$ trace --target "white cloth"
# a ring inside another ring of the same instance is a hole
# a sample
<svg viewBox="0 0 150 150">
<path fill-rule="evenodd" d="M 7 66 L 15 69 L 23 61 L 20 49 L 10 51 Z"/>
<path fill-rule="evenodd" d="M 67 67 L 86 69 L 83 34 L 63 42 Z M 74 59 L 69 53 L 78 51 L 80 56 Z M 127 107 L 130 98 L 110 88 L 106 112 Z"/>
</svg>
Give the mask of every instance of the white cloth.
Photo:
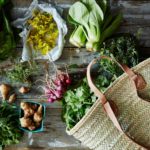
<svg viewBox="0 0 150 150">
<path fill-rule="evenodd" d="M 66 23 L 62 18 L 57 11 L 55 7 L 50 4 L 46 3 L 39 4 L 38 1 L 39 0 L 34 0 L 31 4 L 29 8 L 25 14 L 23 18 L 19 18 L 13 22 L 13 24 L 15 27 L 23 29 L 23 30 L 20 34 L 23 40 L 23 46 L 22 57 L 22 61 L 27 61 L 31 59 L 31 58 L 36 59 L 49 59 L 49 58 L 53 61 L 57 60 L 61 56 L 65 41 L 64 38 L 67 33 L 67 27 Z M 59 32 L 59 34 L 56 47 L 55 47 L 46 55 L 41 55 L 41 54 L 34 51 L 27 43 L 27 38 L 30 30 L 25 25 L 27 20 L 32 17 L 32 12 L 36 9 L 37 9 L 43 12 L 45 12 L 50 13 L 53 17 L 57 25 Z"/>
</svg>

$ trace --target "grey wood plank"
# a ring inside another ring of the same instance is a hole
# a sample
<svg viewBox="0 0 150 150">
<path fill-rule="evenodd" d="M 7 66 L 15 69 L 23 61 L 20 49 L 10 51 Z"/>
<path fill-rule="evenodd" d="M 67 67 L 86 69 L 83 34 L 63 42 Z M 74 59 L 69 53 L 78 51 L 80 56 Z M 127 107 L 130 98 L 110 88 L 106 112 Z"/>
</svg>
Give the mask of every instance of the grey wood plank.
<svg viewBox="0 0 150 150">
<path fill-rule="evenodd" d="M 94 58 L 99 56 L 98 54 L 100 53 L 96 52 L 90 52 L 85 50 L 87 49 L 83 48 L 73 48 L 69 47 L 71 48 L 64 48 L 63 53 L 60 59 L 57 60 L 56 63 L 58 66 L 59 67 L 64 66 L 64 64 L 70 65 L 71 64 L 79 64 L 77 65 L 83 64 L 87 64 Z M 0 64 L 0 69 L 5 68 L 11 66 L 11 62 L 12 61 L 8 60 L 6 61 L 5 61 L 1 63 Z M 18 57 L 22 58 L 21 57 L 22 48 L 17 48 L 15 51 L 15 52 L 18 56 Z"/>
</svg>

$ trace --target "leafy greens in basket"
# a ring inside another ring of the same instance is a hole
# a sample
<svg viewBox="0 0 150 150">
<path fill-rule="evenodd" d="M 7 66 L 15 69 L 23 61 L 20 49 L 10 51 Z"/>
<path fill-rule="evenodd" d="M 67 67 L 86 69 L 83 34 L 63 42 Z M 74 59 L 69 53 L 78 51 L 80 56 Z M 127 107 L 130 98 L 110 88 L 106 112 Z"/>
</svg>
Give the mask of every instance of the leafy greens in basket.
<svg viewBox="0 0 150 150">
<path fill-rule="evenodd" d="M 63 118 L 66 123 L 67 127 L 68 131 L 69 130 L 79 122 L 86 113 L 91 107 L 96 100 L 96 96 L 91 92 L 87 82 L 86 78 L 81 81 L 80 81 L 76 87 L 74 87 L 66 92 L 63 98 Z M 138 64 L 138 55 L 135 38 L 129 35 L 123 35 L 110 39 L 104 43 L 100 53 L 102 55 L 106 55 L 110 57 L 114 58 L 120 62 L 126 64 L 130 67 L 132 67 Z M 98 62 L 99 66 L 99 69 L 98 74 L 94 79 L 94 81 L 99 90 L 103 92 L 110 86 L 112 82 L 114 82 L 123 72 L 115 63 L 110 61 L 110 60 L 103 59 Z"/>
<path fill-rule="evenodd" d="M 68 130 L 72 128 L 76 123 L 80 121 L 84 115 L 85 115 L 96 100 L 97 99 L 95 95 L 91 92 L 86 79 L 85 77 L 80 83 L 79 87 L 75 88 L 76 89 L 68 90 L 65 94 L 62 101 L 63 105 L 63 118 L 66 123 L 67 127 Z M 100 88 L 104 90 L 110 83 L 112 81 L 109 81 L 102 76 L 98 76 L 98 77 L 95 82 L 99 87 Z"/>
</svg>

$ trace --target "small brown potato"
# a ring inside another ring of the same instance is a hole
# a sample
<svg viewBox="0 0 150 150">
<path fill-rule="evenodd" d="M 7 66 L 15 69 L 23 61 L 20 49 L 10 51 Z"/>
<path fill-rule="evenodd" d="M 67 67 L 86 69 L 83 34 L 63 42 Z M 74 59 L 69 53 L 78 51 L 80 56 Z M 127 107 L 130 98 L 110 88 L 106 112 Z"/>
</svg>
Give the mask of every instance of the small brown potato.
<svg viewBox="0 0 150 150">
<path fill-rule="evenodd" d="M 29 118 L 21 117 L 23 118 L 20 118 L 21 127 L 27 128 L 28 127 L 31 125 L 32 125 L 32 120 Z"/>
<path fill-rule="evenodd" d="M 29 88 L 25 87 L 21 87 L 19 90 L 20 93 L 24 94 L 29 92 L 31 90 Z"/>
<path fill-rule="evenodd" d="M 21 108 L 24 112 L 24 117 L 20 118 L 20 122 L 22 127 L 27 128 L 32 131 L 41 126 L 42 116 L 42 111 L 43 107 L 42 105 L 34 104 L 33 102 L 33 104 L 29 102 L 21 102 L 20 106 Z"/>
<path fill-rule="evenodd" d="M 26 102 L 21 102 L 20 106 L 21 108 L 21 109 L 25 110 L 29 108 L 30 108 L 30 104 Z"/>
<path fill-rule="evenodd" d="M 11 89 L 9 85 L 5 84 L 1 84 L 3 85 L 0 85 L 0 89 L 3 100 L 7 100 L 10 89 Z"/>
<path fill-rule="evenodd" d="M 33 118 L 34 122 L 41 122 L 42 120 L 42 106 L 41 104 L 38 108 L 37 112 L 35 112 Z"/>
<path fill-rule="evenodd" d="M 37 110 L 38 106 L 37 104 L 32 104 L 32 106 L 31 106 L 33 110 Z"/>
<path fill-rule="evenodd" d="M 38 112 L 34 113 L 34 114 L 33 118 L 34 122 L 41 122 L 42 120 L 42 114 L 40 114 Z"/>
<path fill-rule="evenodd" d="M 24 117 L 26 118 L 32 116 L 35 112 L 33 109 L 31 104 L 27 102 L 21 102 L 20 106 L 22 110 L 23 108 L 24 112 Z"/>
<path fill-rule="evenodd" d="M 31 108 L 29 106 L 29 108 L 24 110 L 24 117 L 26 117 L 26 118 L 31 116 L 34 115 L 35 111 Z"/>
<path fill-rule="evenodd" d="M 10 104 L 14 103 L 17 97 L 15 93 L 13 94 L 9 97 L 8 101 Z"/>
<path fill-rule="evenodd" d="M 41 104 L 38 108 L 37 112 L 40 114 L 42 114 L 42 110 L 43 108 Z"/>
</svg>

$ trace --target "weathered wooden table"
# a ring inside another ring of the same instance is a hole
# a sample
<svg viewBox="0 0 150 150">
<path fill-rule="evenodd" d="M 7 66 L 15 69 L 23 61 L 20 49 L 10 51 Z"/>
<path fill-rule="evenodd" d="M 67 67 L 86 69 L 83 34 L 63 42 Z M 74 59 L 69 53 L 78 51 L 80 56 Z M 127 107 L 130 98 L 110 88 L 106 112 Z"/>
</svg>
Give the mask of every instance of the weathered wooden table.
<svg viewBox="0 0 150 150">
<path fill-rule="evenodd" d="M 28 150 L 26 149 L 35 150 L 60 150 L 58 149 L 65 150 L 88 150 L 88 148 L 81 146 L 79 142 L 72 137 L 68 136 L 65 131 L 65 123 L 62 122 L 61 117 L 61 105 L 57 103 L 47 106 L 45 124 L 44 132 L 40 133 L 32 134 L 27 134 L 26 132 L 20 144 L 10 146 L 5 149 L 8 150 Z M 128 33 L 126 32 L 137 34 L 140 32 L 141 36 L 140 37 L 140 46 L 141 44 L 140 53 L 141 59 L 148 57 L 150 57 L 150 0 L 111 0 L 110 2 L 113 9 L 118 8 L 122 10 L 124 14 L 124 21 L 118 32 L 123 32 Z M 62 56 L 56 63 L 60 66 L 65 63 L 66 64 L 87 64 L 93 58 L 97 56 L 97 53 L 93 53 L 87 52 L 84 48 L 78 49 L 69 44 L 68 39 L 72 29 L 72 27 L 68 25 L 69 31 L 67 37 L 67 41 Z M 12 18 L 15 19 L 22 16 L 28 8 L 32 0 L 12 0 L 14 7 L 12 11 Z M 25 96 L 18 95 L 18 102 L 25 100 L 30 100 L 41 101 L 40 97 L 41 91 L 35 86 L 31 92 Z M 54 3 L 64 8 L 63 16 L 65 20 L 69 6 L 78 0 L 51 0 L 50 2 Z M 16 50 L 19 56 L 21 52 L 22 48 L 21 42 L 19 42 Z M 0 63 L 0 67 L 4 66 L 6 67 L 10 65 L 8 61 L 1 64 Z M 4 82 L 4 79 L 0 77 L 0 83 Z M 82 71 L 82 68 L 78 70 Z M 41 76 L 43 75 L 41 70 Z"/>
</svg>

